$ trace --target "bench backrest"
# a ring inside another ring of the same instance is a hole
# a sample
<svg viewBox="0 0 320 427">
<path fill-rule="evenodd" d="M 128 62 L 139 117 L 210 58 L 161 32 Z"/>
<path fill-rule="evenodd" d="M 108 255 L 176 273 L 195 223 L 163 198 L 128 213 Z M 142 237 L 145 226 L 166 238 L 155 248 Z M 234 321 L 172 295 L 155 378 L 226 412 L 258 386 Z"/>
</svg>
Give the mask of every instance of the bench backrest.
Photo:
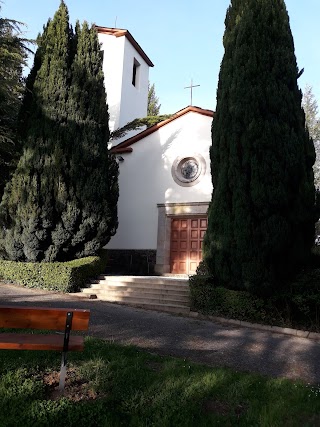
<svg viewBox="0 0 320 427">
<path fill-rule="evenodd" d="M 73 313 L 72 322 L 72 330 L 82 331 L 83 330 L 88 330 L 90 314 L 90 310 L 82 309 L 53 308 L 39 307 L 27 307 L 5 306 L 0 306 L 0 328 L 40 329 L 55 330 L 65 330 L 67 313 L 72 312 Z"/>
</svg>

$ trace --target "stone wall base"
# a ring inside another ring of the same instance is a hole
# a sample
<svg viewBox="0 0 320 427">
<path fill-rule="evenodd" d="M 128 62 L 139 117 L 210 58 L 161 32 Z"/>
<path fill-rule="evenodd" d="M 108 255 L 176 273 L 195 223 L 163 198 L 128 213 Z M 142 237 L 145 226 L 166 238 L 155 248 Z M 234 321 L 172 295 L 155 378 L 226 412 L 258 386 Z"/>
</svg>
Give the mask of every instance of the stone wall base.
<svg viewBox="0 0 320 427">
<path fill-rule="evenodd" d="M 138 275 L 151 275 L 155 274 L 156 250 L 127 250 L 123 249 L 123 250 L 108 249 L 108 274 Z"/>
</svg>

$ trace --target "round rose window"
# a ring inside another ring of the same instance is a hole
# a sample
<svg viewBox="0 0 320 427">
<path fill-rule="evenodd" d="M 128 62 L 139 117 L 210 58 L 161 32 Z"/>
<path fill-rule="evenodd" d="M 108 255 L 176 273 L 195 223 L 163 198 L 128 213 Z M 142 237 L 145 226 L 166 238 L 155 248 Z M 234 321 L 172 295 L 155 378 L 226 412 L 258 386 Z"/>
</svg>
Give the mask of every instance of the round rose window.
<svg viewBox="0 0 320 427">
<path fill-rule="evenodd" d="M 205 166 L 206 166 L 204 158 L 200 154 L 196 154 L 188 157 L 178 157 L 174 162 L 172 166 L 172 177 L 176 183 L 182 186 L 190 186 L 194 185 L 198 183 L 205 172 Z"/>
<path fill-rule="evenodd" d="M 188 159 L 181 164 L 181 175 L 186 179 L 191 181 L 192 180 L 196 179 L 199 169 L 199 167 L 198 162 L 194 159 Z"/>
</svg>

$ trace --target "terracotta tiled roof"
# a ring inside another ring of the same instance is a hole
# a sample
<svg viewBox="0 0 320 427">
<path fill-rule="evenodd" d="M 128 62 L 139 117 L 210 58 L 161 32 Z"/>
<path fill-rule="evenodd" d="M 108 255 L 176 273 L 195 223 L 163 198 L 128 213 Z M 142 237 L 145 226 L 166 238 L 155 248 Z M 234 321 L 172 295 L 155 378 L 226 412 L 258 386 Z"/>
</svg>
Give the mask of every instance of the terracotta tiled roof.
<svg viewBox="0 0 320 427">
<path fill-rule="evenodd" d="M 118 154 L 132 152 L 132 148 L 131 145 L 135 143 L 156 131 L 162 127 L 182 116 L 190 112 L 193 112 L 210 117 L 213 117 L 214 113 L 212 110 L 203 109 L 198 107 L 193 106 L 189 106 L 174 114 L 170 118 L 160 122 L 151 127 L 146 129 L 138 134 L 124 141 L 113 147 L 112 146 L 111 153 Z"/>
<path fill-rule="evenodd" d="M 132 45 L 146 62 L 150 67 L 153 67 L 154 65 L 152 62 L 128 30 L 124 29 L 115 28 L 111 28 L 98 26 L 96 24 L 96 28 L 98 32 L 99 33 L 112 35 L 116 37 L 120 37 L 125 36 L 129 41 Z"/>
</svg>

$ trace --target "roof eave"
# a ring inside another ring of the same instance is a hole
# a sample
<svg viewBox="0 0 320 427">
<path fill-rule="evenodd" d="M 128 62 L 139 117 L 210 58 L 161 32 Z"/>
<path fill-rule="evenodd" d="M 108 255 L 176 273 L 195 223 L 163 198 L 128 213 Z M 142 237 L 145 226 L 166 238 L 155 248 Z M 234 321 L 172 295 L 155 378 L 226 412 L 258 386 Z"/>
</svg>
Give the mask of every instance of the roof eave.
<svg viewBox="0 0 320 427">
<path fill-rule="evenodd" d="M 112 148 L 113 152 L 126 149 L 130 147 L 131 145 L 148 136 L 162 127 L 182 116 L 190 112 L 195 112 L 202 115 L 213 118 L 214 112 L 211 110 L 204 109 L 197 107 L 189 106 L 181 110 L 176 113 L 169 118 L 154 125 L 148 128 L 128 139 L 120 143 Z M 132 147 L 131 150 L 132 152 Z"/>
<path fill-rule="evenodd" d="M 114 28 L 104 27 L 95 25 L 96 30 L 97 29 L 98 33 L 112 35 L 116 37 L 120 37 L 125 36 L 131 44 L 141 56 L 150 67 L 154 67 L 154 65 L 150 59 L 141 47 L 128 30 L 124 29 Z"/>
</svg>

